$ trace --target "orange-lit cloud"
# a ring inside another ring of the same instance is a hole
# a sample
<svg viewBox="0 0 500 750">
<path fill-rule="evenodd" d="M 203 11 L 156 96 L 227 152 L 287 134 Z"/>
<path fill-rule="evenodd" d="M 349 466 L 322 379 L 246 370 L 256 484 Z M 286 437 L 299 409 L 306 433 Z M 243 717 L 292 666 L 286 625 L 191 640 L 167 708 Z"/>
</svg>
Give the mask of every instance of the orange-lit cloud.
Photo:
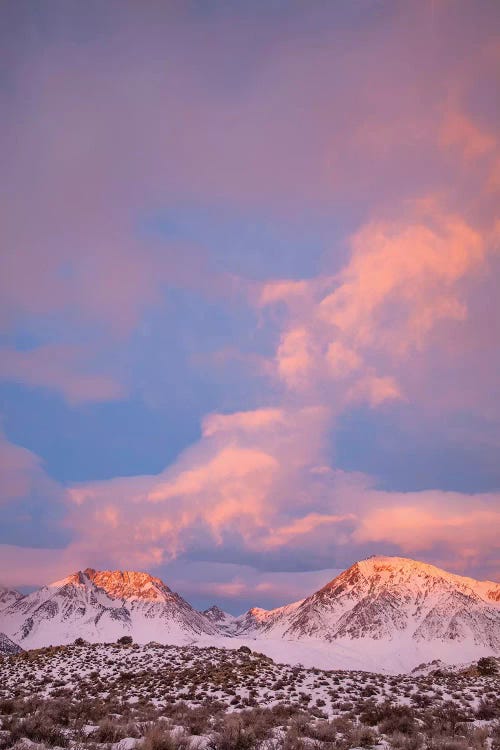
<svg viewBox="0 0 500 750">
<path fill-rule="evenodd" d="M 496 140 L 494 136 L 479 127 L 472 119 L 462 112 L 455 110 L 448 112 L 443 123 L 441 133 L 441 141 L 443 146 L 458 149 L 466 160 L 471 160 L 479 158 L 491 152 L 496 146 Z"/>
<path fill-rule="evenodd" d="M 238 412 L 230 414 L 211 414 L 204 418 L 202 428 L 204 436 L 209 437 L 217 433 L 238 430 L 259 430 L 283 425 L 286 421 L 287 417 L 284 409 L 272 408 L 263 408 L 255 410 Z"/>
<path fill-rule="evenodd" d="M 194 495 L 214 489 L 222 483 L 244 480 L 253 474 L 257 474 L 261 478 L 276 468 L 276 462 L 273 457 L 261 451 L 232 447 L 226 447 L 209 460 L 199 466 L 186 471 L 181 471 L 172 481 L 158 484 L 148 495 L 148 500 L 155 502 L 160 502 L 179 496 Z"/>
<path fill-rule="evenodd" d="M 500 523 L 500 496 L 466 496 L 458 494 L 430 491 L 400 496 L 401 505 L 388 495 L 373 498 L 378 507 L 367 511 L 353 535 L 353 541 L 363 544 L 368 542 L 375 543 L 388 542 L 398 547 L 404 554 L 418 556 L 437 546 L 452 551 L 451 557 L 455 565 L 459 559 L 464 564 L 478 563 L 487 549 L 492 563 L 498 553 L 498 530 Z M 391 499 L 391 505 L 383 506 L 383 500 Z"/>
<path fill-rule="evenodd" d="M 295 538 L 307 535 L 316 530 L 320 526 L 327 527 L 332 525 L 355 520 L 355 516 L 351 514 L 339 515 L 325 515 L 317 513 L 311 513 L 303 517 L 295 519 L 293 522 L 271 531 L 268 538 L 264 542 L 264 547 L 280 547 L 292 542 Z"/>
<path fill-rule="evenodd" d="M 467 306 L 463 291 L 463 283 L 482 269 L 491 247 L 481 232 L 467 224 L 461 216 L 444 213 L 434 201 L 417 202 L 404 220 L 370 222 L 351 237 L 351 254 L 345 266 L 337 274 L 300 282 L 276 282 L 264 285 L 257 305 L 271 306 L 277 301 L 286 302 L 288 311 L 275 355 L 275 374 L 290 390 L 306 394 L 309 400 L 323 398 L 320 394 L 330 382 L 331 403 L 337 407 L 352 401 L 364 401 L 375 407 L 387 401 L 405 399 L 404 382 L 400 382 L 402 366 L 412 356 L 420 357 L 430 338 L 444 321 L 462 322 L 467 316 Z M 296 305 L 297 295 L 302 304 Z"/>
</svg>

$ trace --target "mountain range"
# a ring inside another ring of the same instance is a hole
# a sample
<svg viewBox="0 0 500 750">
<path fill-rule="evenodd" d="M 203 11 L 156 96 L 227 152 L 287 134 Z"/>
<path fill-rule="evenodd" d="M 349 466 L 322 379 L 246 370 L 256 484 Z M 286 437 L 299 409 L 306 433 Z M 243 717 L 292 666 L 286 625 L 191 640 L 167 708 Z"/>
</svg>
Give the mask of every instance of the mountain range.
<svg viewBox="0 0 500 750">
<path fill-rule="evenodd" d="M 317 666 L 403 671 L 436 658 L 448 663 L 470 660 L 489 654 L 500 654 L 500 583 L 479 581 L 449 573 L 432 565 L 405 558 L 376 556 L 356 563 L 320 589 L 304 599 L 272 610 L 254 608 L 236 618 L 215 606 L 200 613 L 160 580 L 146 573 L 123 571 L 99 571 L 87 568 L 25 596 L 5 588 L 0 588 L 0 631 L 6 639 L 24 649 L 73 642 L 78 636 L 92 642 L 109 642 L 129 633 L 138 642 L 155 641 L 180 645 L 190 643 L 232 647 L 245 644 L 282 661 L 307 663 Z"/>
</svg>

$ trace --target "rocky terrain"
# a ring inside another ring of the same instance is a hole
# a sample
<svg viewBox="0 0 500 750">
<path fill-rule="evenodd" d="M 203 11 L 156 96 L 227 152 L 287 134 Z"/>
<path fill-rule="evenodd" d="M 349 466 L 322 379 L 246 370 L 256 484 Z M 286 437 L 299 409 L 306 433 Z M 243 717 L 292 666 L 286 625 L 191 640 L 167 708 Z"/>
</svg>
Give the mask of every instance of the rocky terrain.
<svg viewBox="0 0 500 750">
<path fill-rule="evenodd" d="M 0 611 L 4 609 L 10 605 L 23 598 L 23 595 L 17 591 L 4 586 L 0 586 Z"/>
<path fill-rule="evenodd" d="M 23 649 L 20 647 L 9 638 L 5 634 L 0 632 L 0 655 L 10 655 L 20 653 Z"/>
</svg>

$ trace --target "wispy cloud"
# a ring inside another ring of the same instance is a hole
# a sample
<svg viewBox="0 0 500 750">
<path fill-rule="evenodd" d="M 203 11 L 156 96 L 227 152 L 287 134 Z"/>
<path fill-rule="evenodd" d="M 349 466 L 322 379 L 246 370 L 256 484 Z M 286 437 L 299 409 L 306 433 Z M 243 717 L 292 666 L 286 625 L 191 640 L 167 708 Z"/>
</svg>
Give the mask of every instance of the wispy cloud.
<svg viewBox="0 0 500 750">
<path fill-rule="evenodd" d="M 122 398 L 126 395 L 126 388 L 110 376 L 92 372 L 89 362 L 92 358 L 84 348 L 54 344 L 42 346 L 30 350 L 0 349 L 0 380 L 22 383 L 32 387 L 46 388 L 60 392 L 71 404 L 89 401 L 107 401 Z"/>
</svg>

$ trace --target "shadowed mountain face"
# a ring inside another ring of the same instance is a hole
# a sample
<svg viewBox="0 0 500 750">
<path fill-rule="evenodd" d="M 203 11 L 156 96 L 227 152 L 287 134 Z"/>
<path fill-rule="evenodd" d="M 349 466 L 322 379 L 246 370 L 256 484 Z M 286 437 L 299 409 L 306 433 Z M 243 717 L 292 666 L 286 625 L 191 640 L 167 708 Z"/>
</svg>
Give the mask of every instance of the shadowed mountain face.
<svg viewBox="0 0 500 750">
<path fill-rule="evenodd" d="M 18 654 L 24 650 L 9 638 L 4 633 L 0 632 L 0 655 L 8 656 Z"/>
<path fill-rule="evenodd" d="M 0 611 L 23 598 L 22 594 L 15 590 L 7 587 L 0 586 Z"/>
</svg>

